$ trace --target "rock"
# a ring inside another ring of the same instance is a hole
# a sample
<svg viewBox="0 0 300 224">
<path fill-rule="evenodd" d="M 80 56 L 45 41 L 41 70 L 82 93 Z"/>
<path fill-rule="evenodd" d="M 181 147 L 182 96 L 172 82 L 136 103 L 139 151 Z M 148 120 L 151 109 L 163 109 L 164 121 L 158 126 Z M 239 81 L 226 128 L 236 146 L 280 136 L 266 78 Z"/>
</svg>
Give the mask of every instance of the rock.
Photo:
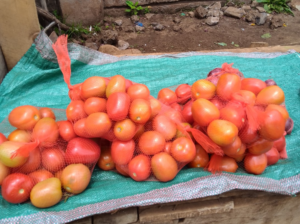
<svg viewBox="0 0 300 224">
<path fill-rule="evenodd" d="M 206 22 L 206 24 L 210 25 L 210 26 L 218 24 L 219 20 L 219 17 L 213 17 L 211 16 L 207 18 L 205 22 Z"/>
<path fill-rule="evenodd" d="M 132 15 L 131 17 L 131 21 L 134 23 L 138 22 L 139 21 L 139 17 L 136 15 Z"/>
<path fill-rule="evenodd" d="M 253 8 L 256 8 L 259 4 L 257 1 L 253 0 L 251 4 L 252 9 Z"/>
<path fill-rule="evenodd" d="M 290 5 L 290 7 L 291 9 L 300 11 L 300 0 L 291 0 Z"/>
<path fill-rule="evenodd" d="M 255 20 L 255 24 L 258 25 L 264 25 L 266 21 L 267 17 L 267 13 L 263 12 L 265 13 L 260 13 L 256 15 Z"/>
<path fill-rule="evenodd" d="M 192 18 L 196 17 L 195 16 L 195 13 L 193 12 L 188 12 L 188 15 Z"/>
<path fill-rule="evenodd" d="M 251 6 L 249 5 L 243 5 L 242 8 L 245 12 L 246 10 L 246 12 L 251 10 Z"/>
<path fill-rule="evenodd" d="M 121 50 L 116 47 L 111 45 L 101 45 L 99 49 L 97 50 L 103 53 L 114 55 L 120 54 L 119 53 L 120 51 Z"/>
<path fill-rule="evenodd" d="M 259 7 L 259 6 L 255 8 L 261 13 L 266 12 L 264 8 L 263 7 Z"/>
<path fill-rule="evenodd" d="M 207 14 L 207 9 L 206 9 L 201 6 L 200 6 L 197 8 L 196 9 L 195 17 L 196 16 L 199 18 L 205 18 Z"/>
<path fill-rule="evenodd" d="M 227 6 L 231 7 L 229 6 L 235 6 L 235 3 L 231 0 L 229 0 L 226 5 Z"/>
<path fill-rule="evenodd" d="M 101 32 L 102 36 L 102 41 L 105 45 L 106 44 L 116 45 L 118 41 L 118 33 L 117 31 L 109 30 L 105 30 Z"/>
<path fill-rule="evenodd" d="M 228 16 L 237 17 L 235 18 L 240 18 L 246 14 L 244 10 L 240 8 L 229 7 L 225 10 L 224 14 Z"/>
<path fill-rule="evenodd" d="M 216 2 L 211 5 L 207 7 L 209 8 L 207 9 L 220 10 L 221 8 L 221 2 Z"/>
<path fill-rule="evenodd" d="M 55 31 L 53 31 L 50 35 L 49 37 L 52 42 L 55 43 L 58 37 Z"/>
<path fill-rule="evenodd" d="M 130 54 L 128 55 L 133 54 L 142 54 L 142 52 L 140 50 L 136 49 L 129 49 L 125 50 L 118 52 L 118 55 L 127 55 Z"/>
<path fill-rule="evenodd" d="M 133 26 L 126 26 L 122 28 L 124 29 L 123 30 L 126 32 L 134 32 L 135 30 Z"/>
<path fill-rule="evenodd" d="M 136 25 L 135 27 L 135 31 L 138 32 L 143 32 L 145 29 L 145 27 L 143 27 Z"/>
<path fill-rule="evenodd" d="M 271 20 L 270 24 L 270 28 L 273 29 L 283 26 L 283 21 L 280 15 L 274 15 Z"/>
<path fill-rule="evenodd" d="M 221 8 L 222 9 L 220 10 L 224 12 L 228 7 L 229 6 L 225 6 Z"/>
<path fill-rule="evenodd" d="M 124 22 L 120 19 L 116 20 L 114 22 L 117 26 L 121 26 L 123 23 Z"/>
<path fill-rule="evenodd" d="M 164 29 L 164 26 L 161 24 L 156 24 L 158 25 L 154 26 L 154 30 L 156 30 L 160 31 Z"/>
<path fill-rule="evenodd" d="M 249 11 L 249 13 L 248 11 L 245 17 L 245 18 L 247 22 L 251 22 L 254 23 L 255 22 L 256 14 L 258 14 L 254 11 Z"/>
<path fill-rule="evenodd" d="M 121 50 L 125 50 L 129 47 L 129 43 L 123 40 L 119 40 L 118 43 L 118 48 Z"/>
<path fill-rule="evenodd" d="M 175 25 L 174 27 L 173 25 L 173 29 L 175 32 L 179 32 L 181 29 L 181 27 L 177 25 Z"/>
<path fill-rule="evenodd" d="M 210 9 L 207 14 L 207 17 L 219 17 L 220 15 L 220 10 L 218 9 Z"/>
<path fill-rule="evenodd" d="M 250 46 L 250 48 L 261 47 L 267 47 L 270 45 L 266 42 L 252 42 Z"/>
<path fill-rule="evenodd" d="M 145 16 L 148 20 L 152 18 L 154 15 L 153 13 L 148 13 L 146 14 L 145 15 Z"/>
<path fill-rule="evenodd" d="M 177 22 L 177 24 L 181 22 L 181 19 L 179 17 L 175 17 L 173 20 L 176 24 Z"/>
<path fill-rule="evenodd" d="M 159 24 L 156 22 L 153 22 L 149 23 L 153 26 L 155 26 Z"/>
<path fill-rule="evenodd" d="M 92 42 L 93 43 L 85 43 L 85 46 L 94 50 L 98 50 L 98 47 L 96 43 Z"/>
<path fill-rule="evenodd" d="M 219 16 L 222 17 L 223 17 L 224 13 L 223 11 L 219 11 Z"/>
</svg>

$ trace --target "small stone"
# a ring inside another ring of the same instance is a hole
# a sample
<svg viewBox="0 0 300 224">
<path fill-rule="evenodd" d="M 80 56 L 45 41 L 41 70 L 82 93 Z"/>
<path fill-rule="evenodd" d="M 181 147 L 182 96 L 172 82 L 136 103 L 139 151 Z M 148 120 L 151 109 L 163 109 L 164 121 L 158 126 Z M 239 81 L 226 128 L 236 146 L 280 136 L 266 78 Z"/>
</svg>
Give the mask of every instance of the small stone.
<svg viewBox="0 0 300 224">
<path fill-rule="evenodd" d="M 173 20 L 176 24 L 177 22 L 177 24 L 181 22 L 181 19 L 179 17 L 175 17 Z"/>
<path fill-rule="evenodd" d="M 159 24 L 156 22 L 153 22 L 149 23 L 153 26 L 155 26 Z"/>
<path fill-rule="evenodd" d="M 116 20 L 114 22 L 117 26 L 121 26 L 123 23 L 124 22 L 120 19 Z"/>
<path fill-rule="evenodd" d="M 261 13 L 266 12 L 264 8 L 262 7 L 256 7 L 257 10 Z"/>
<path fill-rule="evenodd" d="M 267 13 L 259 13 L 255 18 L 255 24 L 258 25 L 264 25 L 266 21 L 267 17 Z"/>
<path fill-rule="evenodd" d="M 253 8 L 256 8 L 259 4 L 257 1 L 253 0 L 251 4 L 252 9 Z"/>
<path fill-rule="evenodd" d="M 210 9 L 207 14 L 207 17 L 219 17 L 220 15 L 220 10 L 218 9 L 219 10 L 215 9 Z"/>
<path fill-rule="evenodd" d="M 300 11 L 300 1 L 298 0 L 291 0 L 290 4 L 290 8 L 293 10 L 297 10 Z"/>
<path fill-rule="evenodd" d="M 243 5 L 242 8 L 245 12 L 246 10 L 246 12 L 251 10 L 251 6 L 249 5 Z"/>
<path fill-rule="evenodd" d="M 122 28 L 124 29 L 123 30 L 126 32 L 134 32 L 135 30 L 133 26 L 126 26 Z"/>
<path fill-rule="evenodd" d="M 188 15 L 192 18 L 196 17 L 195 16 L 195 13 L 191 11 L 192 12 L 188 12 Z"/>
<path fill-rule="evenodd" d="M 283 26 L 283 21 L 280 15 L 274 15 L 271 20 L 270 24 L 270 28 L 273 29 Z"/>
<path fill-rule="evenodd" d="M 164 29 L 164 26 L 161 24 L 156 24 L 158 25 L 154 26 L 154 30 L 156 30 L 160 31 Z"/>
<path fill-rule="evenodd" d="M 94 50 L 98 50 L 98 47 L 96 43 L 85 43 L 85 46 Z"/>
<path fill-rule="evenodd" d="M 228 7 L 229 6 L 225 6 L 221 8 L 222 9 L 220 10 L 224 12 Z"/>
<path fill-rule="evenodd" d="M 148 13 L 146 14 L 145 15 L 145 16 L 148 20 L 152 18 L 154 15 L 153 13 Z"/>
<path fill-rule="evenodd" d="M 209 8 L 207 9 L 220 10 L 221 8 L 221 2 L 216 2 L 211 5 L 207 7 Z"/>
<path fill-rule="evenodd" d="M 219 16 L 222 17 L 223 17 L 224 13 L 223 11 L 219 11 Z"/>
<path fill-rule="evenodd" d="M 135 27 L 135 31 L 138 32 L 143 32 L 145 29 L 145 27 L 143 27 L 136 25 Z"/>
<path fill-rule="evenodd" d="M 174 27 L 173 25 L 173 29 L 175 32 L 179 32 L 181 29 L 181 27 L 177 25 L 175 25 Z"/>
<path fill-rule="evenodd" d="M 118 41 L 118 33 L 117 31 L 109 30 L 105 30 L 101 32 L 102 34 L 102 41 L 105 45 L 106 44 L 116 45 Z"/>
<path fill-rule="evenodd" d="M 52 42 L 55 43 L 58 37 L 55 31 L 53 31 L 50 35 L 49 37 Z"/>
<path fill-rule="evenodd" d="M 266 42 L 252 42 L 250 46 L 250 48 L 261 47 L 267 47 L 270 45 Z"/>
<path fill-rule="evenodd" d="M 139 17 L 136 15 L 132 15 L 131 17 L 131 21 L 134 23 L 138 22 L 139 21 Z"/>
<path fill-rule="evenodd" d="M 101 45 L 98 50 L 100 52 L 112 55 L 116 55 L 119 54 L 120 51 L 121 50 L 116 47 L 112 45 Z"/>
<path fill-rule="evenodd" d="M 237 17 L 235 18 L 240 18 L 246 14 L 244 10 L 240 8 L 229 7 L 225 10 L 224 14 L 228 16 Z"/>
<path fill-rule="evenodd" d="M 235 6 L 235 4 L 232 0 L 230 1 L 226 4 L 226 5 L 230 7 L 231 6 Z"/>
<path fill-rule="evenodd" d="M 129 47 L 129 43 L 123 40 L 119 40 L 118 43 L 118 48 L 121 50 L 125 50 Z"/>
<path fill-rule="evenodd" d="M 208 17 L 205 22 L 206 22 L 206 24 L 210 25 L 210 26 L 218 24 L 219 20 L 219 17 Z"/>
<path fill-rule="evenodd" d="M 248 11 L 245 17 L 245 18 L 247 22 L 251 22 L 254 23 L 255 22 L 256 14 L 258 14 L 254 11 L 249 11 L 249 13 Z"/>
<path fill-rule="evenodd" d="M 195 15 L 199 18 L 205 18 L 207 14 L 207 9 L 206 9 L 201 6 L 199 6 L 196 10 L 196 11 Z"/>
</svg>

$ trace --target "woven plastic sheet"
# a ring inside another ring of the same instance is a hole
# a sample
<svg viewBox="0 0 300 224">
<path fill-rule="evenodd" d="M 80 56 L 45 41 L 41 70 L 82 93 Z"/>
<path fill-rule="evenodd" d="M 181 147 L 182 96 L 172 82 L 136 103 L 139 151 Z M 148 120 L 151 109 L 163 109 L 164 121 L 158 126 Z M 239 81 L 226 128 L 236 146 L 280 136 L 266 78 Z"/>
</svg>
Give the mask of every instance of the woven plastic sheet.
<svg viewBox="0 0 300 224">
<path fill-rule="evenodd" d="M 69 44 L 69 51 L 72 62 L 72 84 L 80 83 L 89 77 L 95 75 L 107 77 L 120 74 L 134 82 L 146 84 L 149 88 L 152 96 L 156 97 L 158 92 L 162 88 L 183 83 L 191 84 L 197 80 L 206 77 L 207 73 L 215 67 L 219 67 L 225 62 L 232 63 L 247 77 L 254 77 L 264 80 L 273 78 L 284 91 L 286 95 L 286 106 L 295 123 L 292 135 L 286 137 L 289 159 L 280 161 L 274 166 L 268 167 L 262 175 L 258 176 L 247 174 L 240 168 L 236 174 L 225 173 L 213 175 L 201 169 L 183 169 L 174 180 L 164 183 L 155 181 L 137 182 L 111 171 L 101 171 L 95 168 L 89 188 L 81 194 L 71 197 L 65 202 L 61 202 L 53 207 L 45 209 L 37 209 L 29 203 L 14 205 L 7 202 L 0 196 L 0 223 L 64 223 L 95 214 L 103 213 L 120 208 L 186 200 L 215 195 L 234 189 L 260 190 L 282 194 L 293 195 L 300 191 L 300 138 L 300 118 L 299 114 L 300 104 L 299 90 L 300 86 L 300 55 L 294 52 L 265 54 L 259 53 L 242 54 L 224 53 L 204 54 L 192 52 L 173 55 L 130 57 L 123 57 L 119 58 L 103 54 L 74 44 Z M 27 104 L 37 106 L 65 109 L 69 102 L 68 89 L 64 81 L 52 48 L 50 39 L 42 32 L 37 38 L 32 46 L 20 61 L 6 77 L 0 87 L 0 121 L 4 120 L 14 107 Z M 5 125 L 5 121 L 0 124 L 0 131 Z"/>
</svg>

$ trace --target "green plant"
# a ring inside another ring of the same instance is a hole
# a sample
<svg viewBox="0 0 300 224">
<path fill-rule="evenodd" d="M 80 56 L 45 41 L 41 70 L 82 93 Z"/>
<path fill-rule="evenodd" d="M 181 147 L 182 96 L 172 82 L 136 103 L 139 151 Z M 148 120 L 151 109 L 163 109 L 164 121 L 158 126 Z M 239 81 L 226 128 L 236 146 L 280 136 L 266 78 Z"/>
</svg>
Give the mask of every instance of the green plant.
<svg viewBox="0 0 300 224">
<path fill-rule="evenodd" d="M 145 14 L 150 12 L 150 8 L 148 7 L 145 8 L 145 9 L 141 6 L 138 5 L 138 1 L 134 3 L 131 1 L 126 1 L 126 3 L 130 8 L 125 10 L 125 12 L 127 12 L 131 14 L 132 15 L 136 15 L 140 12 L 144 12 Z"/>
<path fill-rule="evenodd" d="M 150 12 L 150 6 L 148 6 L 144 8 L 144 14 L 146 14 Z"/>
<path fill-rule="evenodd" d="M 99 23 L 95 25 L 94 24 L 93 28 L 95 32 L 101 32 L 101 28 L 100 25 L 102 24 Z"/>
<path fill-rule="evenodd" d="M 89 34 L 91 32 L 86 28 L 84 28 L 81 24 L 75 25 L 73 24 L 70 28 L 70 29 L 66 31 L 67 36 L 68 34 L 69 39 L 70 37 L 79 36 L 83 33 L 85 34 Z"/>
<path fill-rule="evenodd" d="M 63 18 L 59 15 L 57 10 L 53 10 L 53 15 L 59 20 L 63 22 L 62 19 Z"/>
<path fill-rule="evenodd" d="M 278 13 L 285 12 L 294 16 L 294 15 L 290 8 L 287 4 L 288 1 L 286 0 L 257 0 L 257 2 L 262 3 L 264 3 L 264 8 L 266 11 L 266 12 L 270 13 L 274 11 Z"/>
</svg>

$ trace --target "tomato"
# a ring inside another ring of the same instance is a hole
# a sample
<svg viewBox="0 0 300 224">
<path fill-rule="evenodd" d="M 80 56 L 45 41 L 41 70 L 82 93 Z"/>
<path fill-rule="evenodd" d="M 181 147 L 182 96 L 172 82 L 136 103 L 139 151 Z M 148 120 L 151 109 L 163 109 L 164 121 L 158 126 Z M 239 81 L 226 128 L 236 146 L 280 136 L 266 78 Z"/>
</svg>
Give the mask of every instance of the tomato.
<svg viewBox="0 0 300 224">
<path fill-rule="evenodd" d="M 181 129 L 192 128 L 192 126 L 188 123 L 182 123 L 180 124 L 181 128 L 179 129 L 177 129 L 176 134 L 175 138 L 176 136 L 176 138 L 183 137 L 188 137 L 187 134 L 191 136 L 192 138 L 192 134 L 187 132 L 186 133 L 182 132 L 183 130 Z"/>
<path fill-rule="evenodd" d="M 267 163 L 268 167 L 269 165 L 273 165 L 277 163 L 280 157 L 278 150 L 276 148 L 272 147 L 270 150 L 265 153 L 267 157 Z"/>
<path fill-rule="evenodd" d="M 207 134 L 213 142 L 222 147 L 227 146 L 233 143 L 235 140 L 238 134 L 238 128 L 232 123 L 228 121 L 222 120 L 213 120 L 209 125 L 207 129 Z"/>
<path fill-rule="evenodd" d="M 24 164 L 28 159 L 28 157 L 24 157 L 20 155 L 15 156 L 17 157 L 11 158 L 11 157 L 22 145 L 23 147 L 25 143 L 19 142 L 6 141 L 0 145 L 0 162 L 4 164 L 5 166 L 10 167 L 18 167 Z"/>
<path fill-rule="evenodd" d="M 27 174 L 35 171 L 40 167 L 41 163 L 41 155 L 40 150 L 39 148 L 35 148 L 34 150 L 30 152 L 28 159 L 23 165 L 13 169 L 13 172 L 15 172 Z"/>
<path fill-rule="evenodd" d="M 170 105 L 173 103 L 177 102 L 177 96 L 175 92 L 170 89 L 166 88 L 164 88 L 159 91 L 157 99 L 163 103 L 163 104 Z"/>
<path fill-rule="evenodd" d="M 273 104 L 269 104 L 266 108 L 265 111 L 268 112 L 266 111 L 276 110 L 281 113 L 281 114 L 283 117 L 286 123 L 287 119 L 288 121 L 289 116 L 288 112 L 284 106 L 280 105 Z"/>
<path fill-rule="evenodd" d="M 10 168 L 6 166 L 0 162 L 0 186 L 2 185 L 3 181 L 10 173 Z"/>
<path fill-rule="evenodd" d="M 99 145 L 94 141 L 90 139 L 80 138 L 82 137 L 77 137 L 68 142 L 67 148 L 65 152 L 65 160 L 67 164 L 76 163 L 92 164 L 97 162 L 99 160 L 101 151 Z"/>
<path fill-rule="evenodd" d="M 260 138 L 248 147 L 248 151 L 252 154 L 255 155 L 259 155 L 264 153 L 268 151 L 272 148 L 273 144 L 273 142 L 267 140 L 262 138 Z"/>
<path fill-rule="evenodd" d="M 133 157 L 135 149 L 135 142 L 132 140 L 126 142 L 118 141 L 114 141 L 112 144 L 111 148 L 111 152 L 112 158 L 114 162 L 115 163 L 119 165 L 125 165 L 129 163 L 129 162 Z"/>
<path fill-rule="evenodd" d="M 244 159 L 244 164 L 245 170 L 249 173 L 258 175 L 263 173 L 267 166 L 267 158 L 266 154 L 256 155 L 251 154 L 247 154 Z"/>
<path fill-rule="evenodd" d="M 264 138 L 271 141 L 274 141 L 278 139 L 284 134 L 285 130 L 285 120 L 282 115 L 281 113 L 276 110 L 269 110 L 264 113 L 264 118 L 262 126 L 261 124 L 261 128 L 259 131 L 260 135 Z"/>
<path fill-rule="evenodd" d="M 36 171 L 35 171 L 28 174 L 28 176 L 32 178 L 35 184 L 39 183 L 40 182 L 49 178 L 51 178 L 55 176 L 50 172 L 46 170 L 41 169 Z"/>
<path fill-rule="evenodd" d="M 127 93 L 130 97 L 131 102 L 132 101 L 136 99 L 143 99 L 148 100 L 150 95 L 150 92 L 147 86 L 143 84 L 133 84 L 127 89 Z"/>
<path fill-rule="evenodd" d="M 150 119 L 151 117 L 151 119 L 155 117 L 161 110 L 161 105 L 160 101 L 154 98 L 150 97 L 149 102 L 150 100 L 151 115 Z"/>
<path fill-rule="evenodd" d="M 145 132 L 145 127 L 142 125 L 138 125 L 137 128 L 136 132 L 133 138 L 135 140 L 139 139 L 141 135 Z"/>
<path fill-rule="evenodd" d="M 171 148 L 171 154 L 178 162 L 182 162 L 186 163 L 190 162 L 194 160 L 196 155 L 196 149 L 195 145 L 191 139 L 184 137 L 180 137 L 173 141 Z"/>
<path fill-rule="evenodd" d="M 241 90 L 237 92 L 232 95 L 233 99 L 235 99 L 241 102 L 243 102 L 247 104 L 247 105 L 254 106 L 256 101 L 256 97 L 255 94 L 249 91 L 245 90 Z"/>
<path fill-rule="evenodd" d="M 97 163 L 98 167 L 103 170 L 107 171 L 109 170 L 113 170 L 115 168 L 115 164 L 112 158 L 111 151 L 109 143 L 107 144 L 109 145 L 101 145 L 101 153 L 99 161 Z"/>
<path fill-rule="evenodd" d="M 152 126 L 154 131 L 157 131 L 161 133 L 164 137 L 166 141 L 170 140 L 176 135 L 176 131 L 177 131 L 175 123 L 170 120 L 167 116 L 163 115 L 158 115 L 153 119 Z"/>
<path fill-rule="evenodd" d="M 130 105 L 130 98 L 128 94 L 127 93 L 119 92 L 115 92 L 117 93 L 112 93 L 109 97 L 107 101 L 107 113 L 110 119 L 111 119 L 114 121 L 119 121 L 123 120 L 127 117 Z"/>
<path fill-rule="evenodd" d="M 171 155 L 165 152 L 161 152 L 159 153 L 154 155 L 151 159 L 151 168 L 154 175 L 158 180 L 163 182 L 167 182 L 175 178 L 178 172 L 178 168 L 177 163 Z"/>
<path fill-rule="evenodd" d="M 244 108 L 239 104 L 229 103 L 229 104 L 220 110 L 220 118 L 224 120 L 228 121 L 232 123 L 239 129 L 240 129 L 244 126 L 246 119 L 246 114 Z"/>
<path fill-rule="evenodd" d="M 45 117 L 53 118 L 55 121 L 56 117 L 54 113 L 50 108 L 44 107 L 45 108 L 41 108 L 39 109 L 40 117 L 41 118 L 47 118 Z"/>
<path fill-rule="evenodd" d="M 89 115 L 93 113 L 100 112 L 106 112 L 106 103 L 107 103 L 106 99 L 97 97 L 90 97 L 92 98 L 88 98 L 84 103 L 84 110 L 87 115 Z"/>
<path fill-rule="evenodd" d="M 191 97 L 191 86 L 187 84 L 183 84 L 179 85 L 176 89 L 175 92 L 178 98 L 184 98 Z"/>
<path fill-rule="evenodd" d="M 81 98 L 83 99 L 87 99 L 91 97 L 105 97 L 106 91 L 106 83 L 104 78 L 97 76 L 93 76 L 88 78 L 82 83 L 81 92 Z"/>
<path fill-rule="evenodd" d="M 38 140 L 40 142 L 39 145 L 42 146 L 51 146 L 55 144 L 59 136 L 59 131 L 58 126 L 54 119 L 50 118 L 43 118 L 39 120 L 35 126 L 32 133 L 32 137 L 34 140 Z"/>
<path fill-rule="evenodd" d="M 172 142 L 166 142 L 165 146 L 163 150 L 163 152 L 167 152 L 165 153 L 171 154 L 171 150 Z"/>
<path fill-rule="evenodd" d="M 163 113 L 162 114 L 166 116 L 171 120 L 176 123 L 178 122 L 182 122 L 183 120 L 183 118 L 181 112 L 177 111 L 173 109 L 170 109 L 168 110 Z"/>
<path fill-rule="evenodd" d="M 244 78 L 241 82 L 241 89 L 244 90 L 250 91 L 256 95 L 267 86 L 265 82 L 259 79 L 253 78 Z"/>
<path fill-rule="evenodd" d="M 142 152 L 147 155 L 153 155 L 162 151 L 163 151 L 164 148 L 166 143 L 164 136 L 159 132 L 155 131 L 146 131 L 148 132 L 144 132 L 141 136 L 138 144 L 141 151 Z"/>
<path fill-rule="evenodd" d="M 120 75 L 116 75 L 112 77 L 109 82 L 106 89 L 106 97 L 109 98 L 109 97 L 112 93 L 121 92 L 126 92 L 126 81 L 124 77 Z"/>
<path fill-rule="evenodd" d="M 72 123 L 69 121 L 61 121 L 59 124 L 59 133 L 62 138 L 66 141 L 69 141 L 74 138 L 78 136 L 75 133 Z"/>
<path fill-rule="evenodd" d="M 123 141 L 128 141 L 133 138 L 136 133 L 136 125 L 129 119 L 124 119 L 126 120 L 116 122 L 114 126 L 114 134 L 118 140 Z"/>
<path fill-rule="evenodd" d="M 209 101 L 212 103 L 220 110 L 226 106 L 226 102 L 221 100 L 220 98 L 216 97 L 215 97 Z"/>
<path fill-rule="evenodd" d="M 73 100 L 75 101 L 71 101 L 71 103 L 67 106 L 66 113 L 67 120 L 71 121 L 76 121 L 81 119 L 87 117 L 87 115 L 85 111 L 84 110 L 84 102 L 80 100 Z"/>
<path fill-rule="evenodd" d="M 197 99 L 201 98 L 209 100 L 213 98 L 215 96 L 216 90 L 216 86 L 211 82 L 207 80 L 203 79 L 197 81 L 192 85 L 191 92 L 192 90 L 192 95 L 193 99 Z"/>
<path fill-rule="evenodd" d="M 129 111 L 129 116 L 132 121 L 139 124 L 143 124 L 147 122 L 150 118 L 152 113 L 149 101 L 147 101 L 143 99 L 136 99 L 131 103 Z"/>
<path fill-rule="evenodd" d="M 209 162 L 209 157 L 207 152 L 198 144 L 195 145 L 196 149 L 196 155 L 193 161 L 192 161 L 187 165 L 191 168 L 198 168 L 202 167 L 203 168 L 207 167 L 207 166 Z"/>
<path fill-rule="evenodd" d="M 239 136 L 242 142 L 246 144 L 250 144 L 254 142 L 259 138 L 258 133 L 257 131 L 253 131 L 249 126 L 248 122 L 246 122 L 244 127 L 242 129 L 239 134 Z"/>
<path fill-rule="evenodd" d="M 65 165 L 65 157 L 64 153 L 61 149 L 55 148 L 46 148 L 48 149 L 44 149 L 41 154 L 42 158 L 42 164 L 44 168 L 51 172 L 55 172 L 54 173 L 62 169 Z"/>
<path fill-rule="evenodd" d="M 226 155 L 232 157 L 230 156 L 234 156 L 236 155 L 240 152 L 242 145 L 241 139 L 237 136 L 235 140 L 230 145 L 223 147 L 222 148 L 225 154 Z"/>
<path fill-rule="evenodd" d="M 183 111 L 182 110 L 182 106 L 177 103 L 174 103 L 170 105 L 170 107 L 179 112 Z"/>
<path fill-rule="evenodd" d="M 31 141 L 31 133 L 27 131 L 23 130 L 15 129 L 17 130 L 15 130 L 9 134 L 7 141 L 8 139 L 8 141 L 23 142 L 27 143 Z"/>
<path fill-rule="evenodd" d="M 115 167 L 116 165 L 116 169 L 118 173 L 124 176 L 129 177 L 129 176 L 128 172 L 129 174 L 128 166 L 126 165 L 120 165 L 116 164 Z"/>
<path fill-rule="evenodd" d="M 71 100 L 81 100 L 81 93 L 82 83 L 80 83 L 73 85 L 71 90 L 70 88 L 68 94 L 68 95 Z"/>
<path fill-rule="evenodd" d="M 25 106 L 20 106 L 13 109 L 10 113 L 8 119 L 10 124 L 15 127 L 19 129 L 26 130 L 32 130 L 37 122 L 38 122 L 40 118 L 40 114 L 38 109 L 36 107 L 28 105 L 23 105 Z"/>
<path fill-rule="evenodd" d="M 125 79 L 126 92 L 130 86 L 133 85 L 133 82 L 127 79 Z"/>
<path fill-rule="evenodd" d="M 65 190 L 70 193 L 74 194 L 78 194 L 84 191 L 87 187 L 90 181 L 91 177 L 91 173 L 88 167 L 84 165 L 79 163 L 80 164 L 72 164 L 65 167 L 62 173 L 61 178 L 62 185 Z"/>
<path fill-rule="evenodd" d="M 88 118 L 83 118 L 75 122 L 74 126 L 73 127 L 75 134 L 75 135 L 86 138 L 92 138 L 92 136 L 87 133 L 86 126 L 86 119 Z"/>
<path fill-rule="evenodd" d="M 141 154 L 132 159 L 129 163 L 128 166 L 128 173 L 130 177 L 136 181 L 143 181 L 147 179 L 150 175 L 151 171 L 151 164 L 150 159 L 148 156 Z"/>
<path fill-rule="evenodd" d="M 238 75 L 234 74 L 226 74 L 228 73 L 221 75 L 218 81 L 216 88 L 216 92 L 217 96 L 221 98 L 223 100 L 228 101 L 232 99 L 232 95 L 237 92 L 241 89 L 241 79 Z"/>
<path fill-rule="evenodd" d="M 9 140 L 1 133 L 0 134 L 0 145 L 4 142 Z"/>
<path fill-rule="evenodd" d="M 269 86 L 260 91 L 258 95 L 257 94 L 256 103 L 258 105 L 262 105 L 275 104 L 279 105 L 283 103 L 285 99 L 285 97 L 284 93 L 282 89 L 276 85 L 272 85 L 274 86 Z"/>
<path fill-rule="evenodd" d="M 243 160 L 245 156 L 246 149 L 246 145 L 243 143 L 242 142 L 240 149 L 239 147 L 239 151 L 234 155 L 230 155 L 229 157 L 233 158 L 237 161 L 235 162 L 239 162 L 243 161 Z M 225 153 L 226 155 L 226 152 Z"/>
<path fill-rule="evenodd" d="M 61 171 L 56 172 L 54 176 L 54 177 L 58 178 L 61 182 L 61 175 L 63 170 L 59 170 Z"/>
<path fill-rule="evenodd" d="M 222 159 L 220 166 L 221 171 L 229 172 L 234 173 L 235 173 L 238 168 L 238 166 L 235 160 L 234 159 L 227 156 L 224 156 Z"/>
<path fill-rule="evenodd" d="M 212 122 L 214 120 L 219 119 L 220 115 L 220 112 L 216 106 L 209 101 L 205 99 L 198 99 L 192 103 L 192 112 L 194 121 L 201 126 L 206 126 Z"/>
<path fill-rule="evenodd" d="M 38 183 L 32 189 L 30 193 L 30 198 L 31 202 L 35 207 L 42 208 L 47 208 L 59 203 L 62 198 L 61 181 L 57 178 L 53 177 Z"/>
<path fill-rule="evenodd" d="M 279 153 L 280 152 L 283 151 L 286 146 L 286 143 L 285 136 L 283 136 L 277 140 L 273 142 L 273 147 L 277 149 Z"/>
<path fill-rule="evenodd" d="M 193 119 L 192 109 L 193 101 L 190 101 L 186 103 L 183 108 L 181 112 L 183 119 L 186 122 L 192 124 L 194 123 L 194 117 Z"/>
<path fill-rule="evenodd" d="M 95 137 L 101 137 L 111 129 L 112 123 L 109 117 L 106 113 L 100 112 L 96 113 L 94 113 L 88 116 L 85 122 L 85 128 L 87 132 L 88 135 Z"/>
<path fill-rule="evenodd" d="M 15 173 L 9 175 L 3 180 L 1 188 L 1 193 L 3 198 L 7 201 L 11 203 L 16 204 L 22 203 L 28 200 L 29 198 L 30 192 L 34 185 L 34 183 L 32 179 L 28 176 L 24 174 L 19 173 Z"/>
</svg>

